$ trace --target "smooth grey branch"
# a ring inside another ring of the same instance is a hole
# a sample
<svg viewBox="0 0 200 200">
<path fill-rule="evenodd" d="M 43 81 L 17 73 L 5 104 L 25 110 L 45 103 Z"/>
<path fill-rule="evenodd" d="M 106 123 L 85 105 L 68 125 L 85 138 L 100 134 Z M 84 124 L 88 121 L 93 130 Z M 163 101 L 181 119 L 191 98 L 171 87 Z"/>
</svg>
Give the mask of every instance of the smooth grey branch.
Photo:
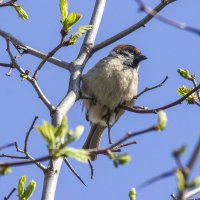
<svg viewBox="0 0 200 200">
<path fill-rule="evenodd" d="M 46 54 L 35 49 L 31 47 L 30 47 L 19 40 L 13 36 L 11 34 L 4 31 L 0 29 L 0 36 L 2 36 L 4 38 L 9 40 L 10 41 L 20 49 L 22 49 L 27 53 L 32 55 L 38 58 L 45 59 L 47 55 L 48 54 Z M 69 63 L 62 61 L 54 57 L 49 57 L 47 61 L 51 63 L 64 69 L 69 70 Z"/>
<path fill-rule="evenodd" d="M 154 16 L 169 4 L 175 1 L 176 0 L 162 0 L 160 4 L 155 7 L 152 12 L 148 13 L 144 18 L 128 28 L 113 36 L 98 44 L 94 46 L 92 50 L 92 54 L 101 49 L 113 43 L 126 36 L 140 28 L 145 26 Z"/>
</svg>

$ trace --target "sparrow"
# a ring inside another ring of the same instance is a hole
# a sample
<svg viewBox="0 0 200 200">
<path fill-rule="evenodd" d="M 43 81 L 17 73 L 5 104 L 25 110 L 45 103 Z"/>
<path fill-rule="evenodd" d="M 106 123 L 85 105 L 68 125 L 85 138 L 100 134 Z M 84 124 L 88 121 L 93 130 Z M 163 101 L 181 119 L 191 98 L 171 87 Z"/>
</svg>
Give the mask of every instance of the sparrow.
<svg viewBox="0 0 200 200">
<path fill-rule="evenodd" d="M 98 149 L 100 144 L 102 134 L 104 130 L 108 127 L 109 130 L 118 120 L 125 111 L 118 107 L 123 104 L 127 106 L 133 106 L 135 102 L 134 98 L 137 94 L 138 88 L 138 77 L 139 63 L 143 60 L 147 59 L 147 57 L 141 54 L 140 50 L 135 47 L 131 45 L 123 44 L 116 47 L 110 52 L 108 56 L 102 59 L 92 68 L 88 72 L 82 76 L 81 85 L 81 92 L 82 96 L 87 97 L 91 97 L 83 99 L 83 104 L 85 111 L 86 118 L 91 124 L 91 128 L 88 136 L 83 146 L 83 149 Z M 97 155 L 91 155 L 91 160 L 95 160 Z M 111 144 L 111 140 L 109 136 L 109 141 Z"/>
</svg>

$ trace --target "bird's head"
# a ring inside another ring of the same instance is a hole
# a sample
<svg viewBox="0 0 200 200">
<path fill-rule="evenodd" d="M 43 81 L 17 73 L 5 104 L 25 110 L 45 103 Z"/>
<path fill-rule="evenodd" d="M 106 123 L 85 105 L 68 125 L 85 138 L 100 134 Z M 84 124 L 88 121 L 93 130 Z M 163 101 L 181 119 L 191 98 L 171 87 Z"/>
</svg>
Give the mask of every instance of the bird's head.
<svg viewBox="0 0 200 200">
<path fill-rule="evenodd" d="M 123 45 L 119 45 L 112 50 L 110 54 L 110 55 L 118 58 L 122 60 L 124 65 L 126 65 L 133 68 L 137 68 L 140 62 L 143 60 L 147 59 L 147 57 L 141 54 L 141 52 L 135 47 L 131 45 L 126 45 L 127 44 Z"/>
</svg>

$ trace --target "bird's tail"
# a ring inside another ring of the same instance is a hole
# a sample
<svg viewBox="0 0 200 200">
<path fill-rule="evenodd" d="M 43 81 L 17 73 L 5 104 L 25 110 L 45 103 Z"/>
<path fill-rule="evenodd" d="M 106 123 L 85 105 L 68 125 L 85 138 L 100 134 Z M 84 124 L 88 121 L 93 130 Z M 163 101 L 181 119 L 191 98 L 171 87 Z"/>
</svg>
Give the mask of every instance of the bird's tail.
<svg viewBox="0 0 200 200">
<path fill-rule="evenodd" d="M 105 128 L 105 127 L 98 125 L 92 125 L 88 136 L 83 146 L 83 149 L 98 149 L 99 147 L 99 146 L 101 139 L 102 134 Z M 95 155 L 91 155 L 91 160 L 96 160 L 97 156 Z"/>
</svg>

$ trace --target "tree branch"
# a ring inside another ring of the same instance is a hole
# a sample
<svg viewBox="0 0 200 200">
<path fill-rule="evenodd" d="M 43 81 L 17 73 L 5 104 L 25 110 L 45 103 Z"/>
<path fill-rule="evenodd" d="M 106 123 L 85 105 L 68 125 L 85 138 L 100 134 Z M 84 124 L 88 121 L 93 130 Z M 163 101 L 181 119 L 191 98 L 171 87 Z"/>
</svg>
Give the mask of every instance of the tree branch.
<svg viewBox="0 0 200 200">
<path fill-rule="evenodd" d="M 13 188 L 10 193 L 9 193 L 7 197 L 4 197 L 4 200 L 9 200 L 9 199 L 12 195 L 17 189 L 15 188 Z"/>
<path fill-rule="evenodd" d="M 184 199 L 187 199 L 199 193 L 200 193 L 200 187 L 196 187 L 198 188 L 192 189 L 192 190 L 187 192 L 184 196 Z"/>
<path fill-rule="evenodd" d="M 49 52 L 47 56 L 42 60 L 34 73 L 33 78 L 34 79 L 36 80 L 39 73 L 39 72 L 48 59 L 54 55 L 57 51 L 63 47 L 64 38 L 62 37 L 60 42 L 53 50 Z"/>
<path fill-rule="evenodd" d="M 65 163 L 71 171 L 78 179 L 85 187 L 86 185 L 82 179 L 78 174 L 73 167 L 65 157 L 64 160 Z"/>
<path fill-rule="evenodd" d="M 18 0 L 10 0 L 10 1 L 3 3 L 0 2 L 0 7 L 5 7 L 9 6 L 14 7 L 14 3 Z"/>
<path fill-rule="evenodd" d="M 156 113 L 160 110 L 165 110 L 180 104 L 192 94 L 198 90 L 200 89 L 200 83 L 198 86 L 193 89 L 187 94 L 181 98 L 171 103 L 164 106 L 153 109 L 148 109 L 150 110 L 146 109 L 147 110 L 141 109 L 142 110 L 132 108 L 124 105 L 120 105 L 120 109 L 121 108 L 128 111 L 136 113 Z"/>
<path fill-rule="evenodd" d="M 181 22 L 178 22 L 174 20 L 167 18 L 159 14 L 155 13 L 156 14 L 155 18 L 171 26 L 173 26 L 177 28 L 182 30 L 191 32 L 197 34 L 199 37 L 200 35 L 200 29 L 198 29 L 194 27 L 190 26 L 185 23 Z M 138 4 L 140 6 L 140 10 L 145 12 L 149 14 L 153 12 L 154 12 L 153 9 L 148 6 L 141 0 L 135 0 Z"/>
<path fill-rule="evenodd" d="M 136 99 L 145 93 L 149 91 L 163 86 L 164 83 L 168 80 L 168 76 L 166 76 L 164 80 L 159 84 L 155 86 L 151 87 L 146 87 L 144 90 L 134 97 L 134 99 Z"/>
<path fill-rule="evenodd" d="M 51 113 L 55 108 L 54 107 L 44 94 L 40 88 L 36 80 L 35 80 L 31 77 L 28 75 L 27 78 L 28 81 L 30 82 L 37 93 L 39 97 L 47 107 Z M 9 55 L 11 60 L 14 67 L 15 68 L 21 73 L 19 74 L 24 74 L 25 72 L 17 63 L 12 54 L 10 48 L 10 42 L 7 38 L 6 42 L 7 40 L 7 51 Z"/>
<path fill-rule="evenodd" d="M 7 144 L 0 147 L 0 151 L 6 148 L 10 147 L 15 146 L 15 142 L 9 144 Z"/>
<path fill-rule="evenodd" d="M 7 40 L 11 41 L 12 43 L 13 44 L 19 48 L 20 49 L 24 50 L 25 52 L 38 58 L 45 59 L 47 56 L 48 55 L 44 53 L 37 50 L 33 48 L 28 46 L 10 34 L 0 29 L 0 36 L 1 36 Z M 47 61 L 55 65 L 64 69 L 69 70 L 69 63 L 65 62 L 53 57 L 50 58 L 49 57 Z"/>
<path fill-rule="evenodd" d="M 145 24 L 146 24 L 159 12 L 169 4 L 175 1 L 176 0 L 163 0 L 165 1 L 161 1 L 161 3 L 154 8 L 152 12 L 148 14 L 141 20 L 130 27 L 106 40 L 94 46 L 92 50 L 92 54 L 101 49 L 109 45 L 126 36 L 140 28 L 145 26 Z"/>
<path fill-rule="evenodd" d="M 104 10 L 105 4 L 106 4 L 106 0 L 96 0 L 96 4 L 95 5 L 90 23 L 94 27 L 89 31 L 88 31 L 86 35 L 80 51 L 78 56 L 75 61 L 71 63 L 72 64 L 68 67 L 71 69 L 69 88 L 67 93 L 63 99 L 52 114 L 52 123 L 55 127 L 56 126 L 61 123 L 62 119 L 74 104 L 77 99 L 78 99 L 79 95 L 79 87 L 81 75 L 83 69 L 89 57 L 91 47 L 93 47 L 99 27 Z M 44 200 L 54 200 L 57 182 L 60 170 L 63 160 L 64 159 L 60 158 L 52 161 L 54 171 L 50 170 L 47 170 L 45 174 L 45 181 L 44 179 L 42 198 Z"/>
<path fill-rule="evenodd" d="M 88 152 L 94 154 L 108 154 L 108 152 L 113 150 L 114 149 L 119 145 L 123 143 L 125 141 L 133 137 L 144 134 L 150 132 L 154 131 L 158 131 L 158 126 L 154 125 L 156 126 L 153 126 L 149 128 L 145 129 L 141 131 L 136 132 L 128 133 L 123 137 L 116 142 L 106 148 L 102 149 L 97 149 L 99 150 L 93 149 L 88 149 Z"/>
</svg>

